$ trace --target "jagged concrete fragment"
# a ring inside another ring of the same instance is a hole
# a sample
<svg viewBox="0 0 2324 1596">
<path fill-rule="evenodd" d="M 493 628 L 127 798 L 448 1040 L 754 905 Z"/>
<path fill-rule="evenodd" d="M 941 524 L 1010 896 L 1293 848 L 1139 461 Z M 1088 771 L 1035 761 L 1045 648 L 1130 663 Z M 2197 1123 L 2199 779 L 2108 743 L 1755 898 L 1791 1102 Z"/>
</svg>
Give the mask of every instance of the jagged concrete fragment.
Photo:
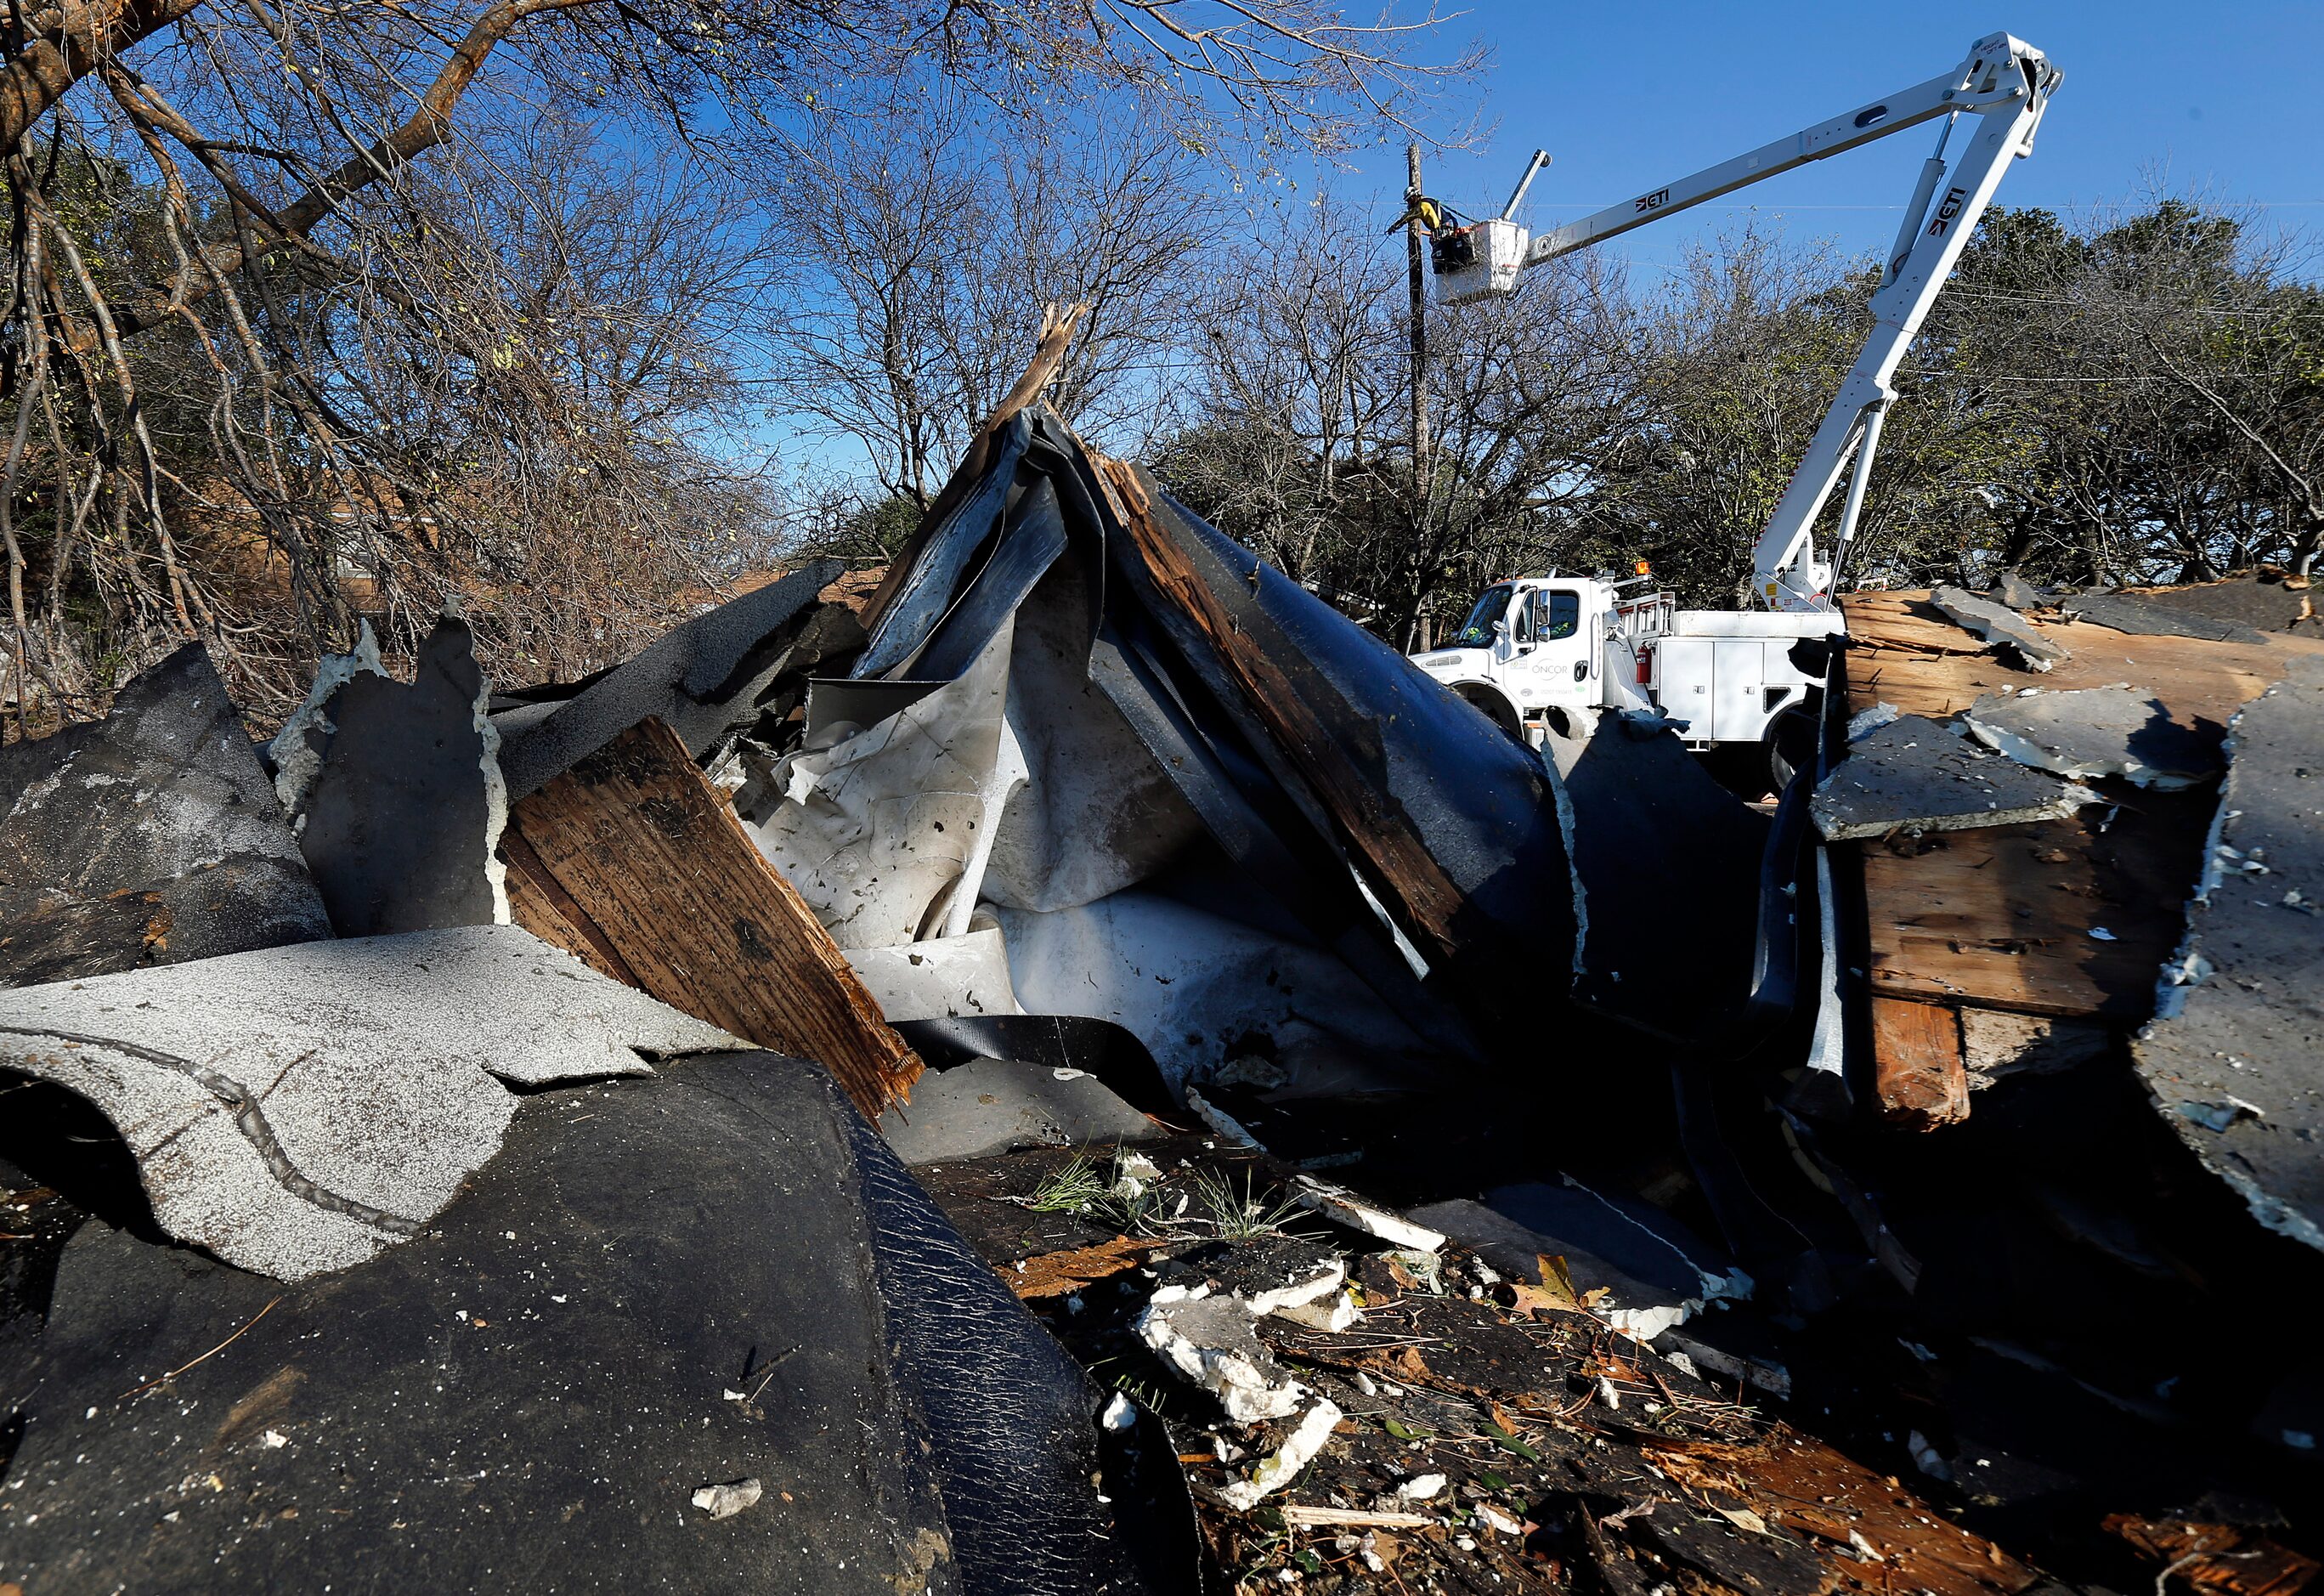
<svg viewBox="0 0 2324 1596">
<path fill-rule="evenodd" d="M 843 644 L 861 643 L 861 631 L 838 625 L 846 612 L 835 606 L 829 629 L 814 625 L 827 611 L 816 611 L 794 636 L 790 627 L 844 568 L 837 559 L 823 559 L 711 611 L 675 629 L 549 714 L 503 723 L 505 738 L 501 761 L 511 801 L 521 798 L 647 717 L 659 717 L 699 759 L 730 733 L 752 724 L 759 715 L 758 696 L 785 672 L 803 669 Z"/>
<path fill-rule="evenodd" d="M 2158 993 L 2157 1018 L 2132 1044 L 2140 1076 L 2168 1122 L 2206 1164 L 2240 1194 L 2262 1225 L 2324 1250 L 2324 659 L 2293 660 L 2287 676 L 2236 716 L 2203 883 L 2189 910 L 2187 936 Z"/>
<path fill-rule="evenodd" d="M 1931 603 L 1949 619 L 1986 641 L 2009 649 L 2024 669 L 2045 673 L 2055 664 L 2071 657 L 2067 649 L 2007 605 L 1953 586 L 1938 586 L 1932 594 Z"/>
<path fill-rule="evenodd" d="M 493 1077 L 521 1084 L 650 1072 L 642 1057 L 734 1047 L 733 1038 L 604 977 L 514 927 L 467 927 L 387 937 L 315 942 L 0 993 L 0 1064 L 55 1083 L 94 1102 L 135 1154 L 157 1221 L 171 1234 L 249 1269 L 291 1280 L 358 1262 L 419 1229 L 499 1147 L 515 1101 Z"/>
<path fill-rule="evenodd" d="M 1066 1147 L 1159 1138 L 1159 1128 L 1094 1077 L 1084 1072 L 1010 1060 L 977 1059 L 945 1070 L 926 1072 L 914 1083 L 909 1102 L 881 1116 L 880 1130 L 905 1164 L 915 1167 L 988 1158 L 1016 1149 L 1038 1146 Z"/>
<path fill-rule="evenodd" d="M 2044 607 L 2047 602 L 2039 590 L 2027 584 L 2014 572 L 2005 572 L 1997 580 L 1992 595 L 2007 606 L 2021 613 Z"/>
<path fill-rule="evenodd" d="M 203 648 L 189 642 L 122 689 L 105 721 L 68 727 L 47 739 L 0 747 L 0 985 L 29 984 L 156 965 L 329 936 L 329 924 L 268 778 Z"/>
<path fill-rule="evenodd" d="M 2217 641 L 2259 642 L 2266 641 L 2264 633 L 2244 623 L 2119 595 L 2081 594 L 2061 600 L 2061 610 L 2071 619 L 2134 635 L 2179 636 Z"/>
<path fill-rule="evenodd" d="M 2140 786 L 2166 790 L 2185 788 L 2218 773 L 2221 763 L 2216 743 L 2173 720 L 2162 701 L 2121 684 L 2102 687 L 2054 691 L 2033 690 L 1984 697 L 1960 717 L 1980 743 L 2021 763 L 2077 780 L 2119 775 Z"/>
<path fill-rule="evenodd" d="M 2067 816 L 2080 806 L 2099 801 L 2097 794 L 1982 750 L 1934 720 L 1914 715 L 1900 718 L 1850 744 L 1847 756 L 1814 791 L 1810 809 L 1819 831 L 1828 840 L 1877 836 L 1899 830 L 1940 831 L 2017 824 Z"/>
<path fill-rule="evenodd" d="M 1230 1419 L 1239 1423 L 1286 1416 L 1296 1411 L 1306 1388 L 1285 1372 L 1257 1338 L 1250 1309 L 1231 1296 L 1209 1296 L 1200 1288 L 1167 1286 L 1157 1288 L 1132 1328 L 1148 1349 L 1183 1377 L 1217 1398 Z"/>
<path fill-rule="evenodd" d="M 497 759 L 500 739 L 488 716 L 489 687 L 474 655 L 472 632 L 464 620 L 447 613 L 418 650 L 412 684 L 405 686 L 376 669 L 376 652 L 327 660 L 317 690 L 275 742 L 279 786 L 298 829 L 300 846 L 340 936 L 362 936 L 509 921 L 503 867 L 495 854 L 506 818 L 506 799 Z"/>
</svg>

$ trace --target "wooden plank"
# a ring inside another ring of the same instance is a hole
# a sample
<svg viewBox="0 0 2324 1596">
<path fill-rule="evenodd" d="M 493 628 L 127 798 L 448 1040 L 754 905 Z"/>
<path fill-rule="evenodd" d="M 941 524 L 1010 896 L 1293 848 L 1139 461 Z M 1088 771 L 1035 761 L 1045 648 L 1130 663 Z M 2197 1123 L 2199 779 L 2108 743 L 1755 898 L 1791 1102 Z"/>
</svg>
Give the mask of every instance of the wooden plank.
<svg viewBox="0 0 2324 1596">
<path fill-rule="evenodd" d="M 705 779 L 670 728 L 650 718 L 541 788 L 513 808 L 505 841 L 512 911 L 527 928 L 666 1002 L 772 1050 L 820 1061 L 868 1117 L 904 1102 L 921 1067 L 813 913 L 744 833 L 723 795 Z"/>
<path fill-rule="evenodd" d="M 1932 1004 L 1875 997 L 1870 1000 L 1877 1093 L 1884 1116 L 1926 1130 L 1966 1119 L 1970 1109 L 1959 1019 L 1953 1010 Z"/>
<path fill-rule="evenodd" d="M 643 984 L 604 933 L 562 887 L 519 831 L 512 826 L 503 831 L 501 847 L 505 867 L 505 886 L 513 921 L 537 936 L 576 955 L 603 974 L 635 987 Z"/>
<path fill-rule="evenodd" d="M 2208 786 L 2178 793 L 2140 793 L 2107 823 L 2107 809 L 2093 807 L 2070 819 L 1865 843 L 1862 869 L 1872 988 L 1880 995 L 2064 1017 L 2100 1017 L 2136 1024 L 2151 1013 L 2159 970 L 2179 941 L 2186 900 L 2194 890 L 2215 791 Z"/>
<path fill-rule="evenodd" d="M 1990 653 L 1958 651 L 1977 641 L 1929 605 L 1925 592 L 1854 595 L 1840 601 L 1851 641 L 1848 664 L 1850 713 L 1886 701 L 1904 713 L 1945 717 L 1968 708 L 1982 697 L 2032 687 L 2048 690 L 2099 687 L 2126 681 L 2160 698 L 2172 718 L 2191 728 L 2205 719 L 2219 726 L 2238 708 L 2283 675 L 2285 661 L 2295 654 L 2324 652 L 2324 643 L 2291 635 L 2257 644 L 2216 642 L 2187 638 L 2129 635 L 2091 624 L 2041 619 L 2040 623 L 2073 657 L 2042 675 L 2014 669 Z"/>
</svg>

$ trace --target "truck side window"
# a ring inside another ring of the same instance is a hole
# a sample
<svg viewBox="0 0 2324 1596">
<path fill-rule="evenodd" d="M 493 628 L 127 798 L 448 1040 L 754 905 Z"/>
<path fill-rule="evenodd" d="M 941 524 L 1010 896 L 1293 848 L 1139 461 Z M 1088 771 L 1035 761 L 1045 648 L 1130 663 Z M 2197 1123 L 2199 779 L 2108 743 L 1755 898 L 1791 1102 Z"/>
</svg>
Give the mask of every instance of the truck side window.
<svg viewBox="0 0 2324 1596">
<path fill-rule="evenodd" d="M 1536 641 L 1545 641 L 1569 638 L 1578 631 L 1581 609 L 1579 594 L 1572 590 L 1545 590 L 1534 593 Z"/>
</svg>

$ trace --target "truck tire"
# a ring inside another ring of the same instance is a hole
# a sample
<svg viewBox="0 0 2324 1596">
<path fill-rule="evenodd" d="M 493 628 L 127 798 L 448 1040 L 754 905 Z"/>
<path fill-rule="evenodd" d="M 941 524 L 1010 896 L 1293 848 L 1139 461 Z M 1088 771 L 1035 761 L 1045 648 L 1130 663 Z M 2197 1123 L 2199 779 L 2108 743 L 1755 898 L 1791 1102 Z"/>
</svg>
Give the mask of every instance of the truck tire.
<svg viewBox="0 0 2324 1596">
<path fill-rule="evenodd" d="M 1455 685 L 1455 691 L 1509 736 L 1523 744 L 1526 741 L 1523 724 L 1514 707 L 1505 697 L 1489 687 L 1471 683 Z"/>
</svg>

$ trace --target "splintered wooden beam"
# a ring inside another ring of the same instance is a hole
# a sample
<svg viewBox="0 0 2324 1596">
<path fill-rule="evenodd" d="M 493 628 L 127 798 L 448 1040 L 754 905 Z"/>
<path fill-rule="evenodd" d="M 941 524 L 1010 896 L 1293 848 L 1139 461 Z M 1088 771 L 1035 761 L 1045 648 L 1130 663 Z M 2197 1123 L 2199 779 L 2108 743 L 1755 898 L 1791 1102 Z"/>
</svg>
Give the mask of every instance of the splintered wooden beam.
<svg viewBox="0 0 2324 1596">
<path fill-rule="evenodd" d="M 1471 899 L 1433 855 L 1408 814 L 1359 767 L 1355 757 L 1277 665 L 1241 628 L 1187 557 L 1158 525 L 1148 494 L 1135 467 L 1099 457 L 1098 463 L 1133 545 L 1164 598 L 1178 606 L 1217 647 L 1219 659 L 1240 689 L 1248 707 L 1270 731 L 1370 870 L 1368 879 L 1420 934 L 1424 954 L 1433 961 L 1456 954 L 1464 943 L 1459 926 Z"/>
<path fill-rule="evenodd" d="M 1966 1119 L 1970 1112 L 1960 1018 L 1954 1010 L 1934 1004 L 1875 997 L 1870 1000 L 1877 1093 L 1884 1116 L 1923 1129 L 1933 1129 Z"/>
<path fill-rule="evenodd" d="M 886 1022 L 879 1006 L 804 901 L 751 841 L 725 799 L 695 765 L 675 732 L 649 718 L 514 806 L 503 840 L 510 904 L 517 923 L 616 979 L 770 1050 L 821 1061 L 870 1118 L 906 1101 L 922 1064 Z"/>
</svg>

